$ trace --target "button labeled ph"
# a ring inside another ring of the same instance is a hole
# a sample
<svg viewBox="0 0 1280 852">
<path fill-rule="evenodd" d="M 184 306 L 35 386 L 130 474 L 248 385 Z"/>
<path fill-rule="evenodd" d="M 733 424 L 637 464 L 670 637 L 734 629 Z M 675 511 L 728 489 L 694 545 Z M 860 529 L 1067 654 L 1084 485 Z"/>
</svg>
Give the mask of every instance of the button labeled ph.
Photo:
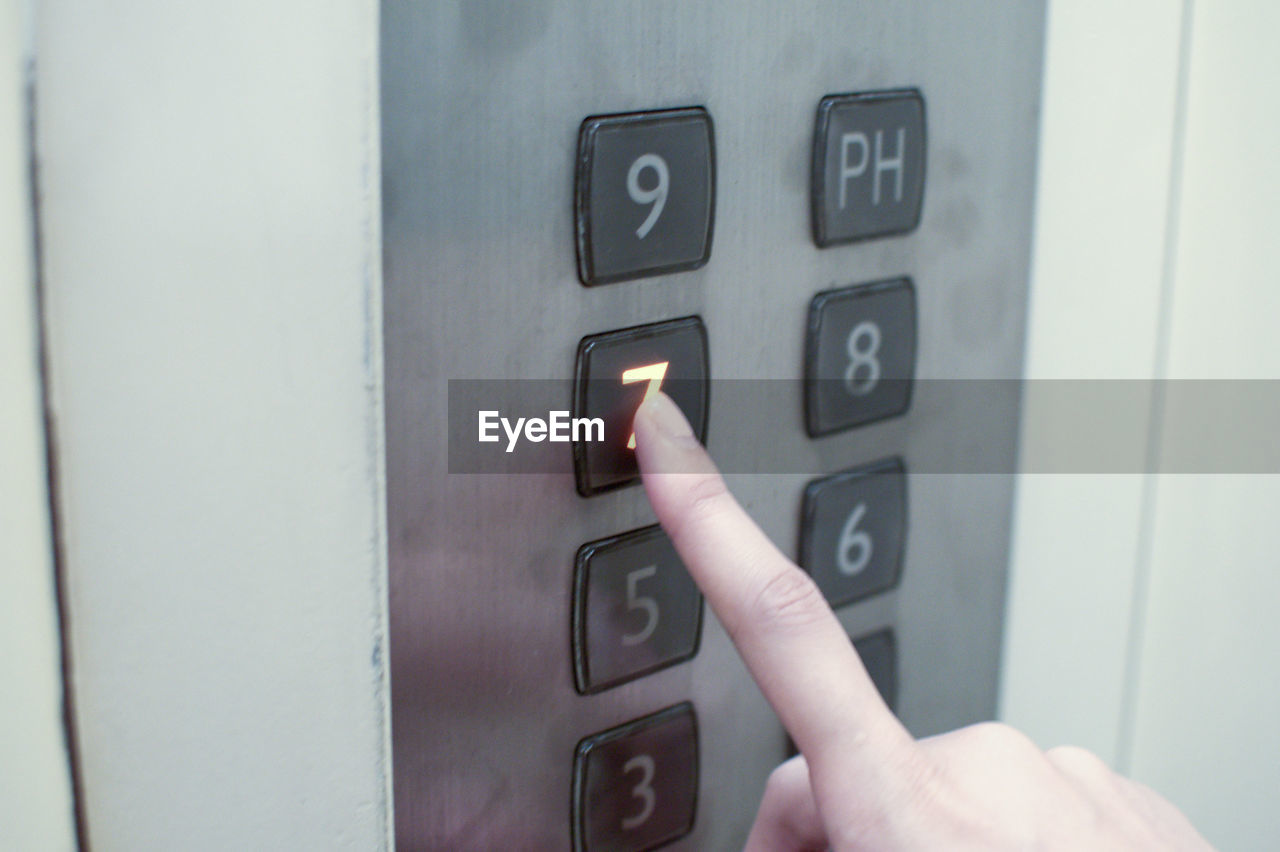
<svg viewBox="0 0 1280 852">
<path fill-rule="evenodd" d="M 812 180 L 812 207 L 814 240 L 818 247 L 910 231 L 918 224 L 923 194 L 925 155 L 925 127 L 923 98 L 917 90 L 827 96 L 819 104 L 815 134 Z"/>
</svg>

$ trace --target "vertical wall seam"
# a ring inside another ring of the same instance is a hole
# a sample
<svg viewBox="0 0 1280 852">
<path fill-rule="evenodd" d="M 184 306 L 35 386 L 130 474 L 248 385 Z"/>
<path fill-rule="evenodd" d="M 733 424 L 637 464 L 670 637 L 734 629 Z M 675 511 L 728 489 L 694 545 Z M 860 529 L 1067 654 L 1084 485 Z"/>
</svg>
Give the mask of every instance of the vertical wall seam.
<svg viewBox="0 0 1280 852">
<path fill-rule="evenodd" d="M 27 54 L 24 65 L 24 90 L 26 113 L 27 176 L 29 208 L 31 215 L 31 251 L 36 314 L 37 359 L 44 445 L 50 542 L 55 603 L 57 612 L 62 695 L 62 723 L 70 776 L 72 811 L 77 848 L 82 852 L 90 850 L 81 761 L 81 750 L 76 721 L 74 662 L 71 644 L 69 585 L 66 573 L 67 564 L 62 535 L 57 419 L 52 399 L 51 382 L 52 370 L 41 205 L 38 150 L 36 29 L 34 5 L 27 3 Z"/>
<path fill-rule="evenodd" d="M 369 547 L 373 565 L 371 581 L 374 599 L 373 622 L 373 676 L 379 725 L 377 768 L 381 774 L 379 810 L 383 828 L 383 849 L 394 849 L 394 812 L 389 635 L 389 570 L 386 496 L 385 385 L 383 359 L 382 195 L 381 140 L 381 2 L 368 0 L 374 18 L 371 49 L 367 63 L 362 69 L 366 99 L 362 135 L 365 218 L 365 254 L 363 268 L 365 385 L 368 395 L 366 430 L 366 450 L 374 526 Z"/>
<path fill-rule="evenodd" d="M 1142 659 L 1142 649 L 1146 628 L 1151 577 L 1153 570 L 1154 528 L 1162 452 L 1163 426 L 1171 342 L 1171 331 L 1179 236 L 1194 6 L 1194 0 L 1182 0 L 1168 193 L 1153 367 L 1152 393 L 1149 405 L 1147 439 L 1129 623 L 1116 748 L 1118 771 L 1131 775 Z"/>
</svg>

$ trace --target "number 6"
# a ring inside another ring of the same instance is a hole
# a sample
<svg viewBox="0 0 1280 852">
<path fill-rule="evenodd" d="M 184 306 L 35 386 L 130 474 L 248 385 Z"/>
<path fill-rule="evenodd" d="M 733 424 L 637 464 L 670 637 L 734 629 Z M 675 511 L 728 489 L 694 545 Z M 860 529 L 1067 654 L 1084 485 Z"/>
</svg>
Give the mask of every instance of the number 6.
<svg viewBox="0 0 1280 852">
<path fill-rule="evenodd" d="M 867 507 L 865 503 L 858 503 L 843 526 L 837 547 L 837 565 L 841 573 L 847 576 L 855 576 L 865 569 L 871 560 L 873 549 L 873 540 L 866 531 L 856 529 L 865 514 Z M 856 550 L 857 556 L 853 557 L 852 552 Z"/>
</svg>

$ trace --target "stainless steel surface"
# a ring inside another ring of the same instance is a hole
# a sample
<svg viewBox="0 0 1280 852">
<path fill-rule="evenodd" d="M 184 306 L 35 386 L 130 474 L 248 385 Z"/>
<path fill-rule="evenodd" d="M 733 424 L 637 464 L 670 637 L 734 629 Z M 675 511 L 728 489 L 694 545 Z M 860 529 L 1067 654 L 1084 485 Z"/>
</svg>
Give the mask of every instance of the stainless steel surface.
<svg viewBox="0 0 1280 852">
<path fill-rule="evenodd" d="M 569 451 L 561 473 L 502 476 L 448 474 L 445 405 L 448 379 L 567 378 L 583 335 L 696 313 L 707 322 L 713 378 L 799 379 L 808 303 L 816 291 L 909 274 L 919 299 L 917 377 L 932 379 L 1009 378 L 1021 372 L 1044 11 L 1041 3 L 767 2 L 384 2 L 382 51 L 386 362 L 394 769 L 397 846 L 403 849 L 568 849 L 573 750 L 581 738 L 683 700 L 694 702 L 701 740 L 701 784 L 694 832 L 671 849 L 739 849 L 769 770 L 784 756 L 784 735 L 710 612 L 694 660 L 604 693 L 583 697 L 574 692 L 569 638 L 573 557 L 581 543 L 652 523 L 654 517 L 638 487 L 583 500 L 575 491 Z M 922 736 L 994 715 L 1012 486 L 1009 475 L 911 475 L 906 553 L 900 588 L 840 612 L 854 636 L 893 624 L 899 645 L 899 715 Z M 587 289 L 574 268 L 573 170 L 579 124 L 588 114 L 705 105 L 716 123 L 716 231 L 709 263 L 700 270 Z M 731 461 L 768 453 L 797 473 L 730 476 L 732 490 L 785 552 L 795 553 L 805 471 L 836 471 L 890 456 L 972 459 L 972 469 L 1013 470 L 1017 394 L 961 408 L 951 399 L 964 385 L 922 383 L 906 416 L 821 440 L 805 438 L 800 383 L 793 382 L 790 411 L 719 417 L 712 392 L 708 443 L 714 455 Z M 920 228 L 908 235 L 818 251 L 809 233 L 809 170 L 815 112 L 822 95 L 908 86 L 922 90 L 928 119 L 927 182 Z"/>
</svg>

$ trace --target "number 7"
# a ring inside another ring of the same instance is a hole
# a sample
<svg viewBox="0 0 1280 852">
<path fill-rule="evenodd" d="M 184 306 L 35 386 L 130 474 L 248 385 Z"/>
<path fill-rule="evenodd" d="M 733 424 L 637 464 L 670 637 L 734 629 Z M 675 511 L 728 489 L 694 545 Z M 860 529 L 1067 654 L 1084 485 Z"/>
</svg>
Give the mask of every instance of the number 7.
<svg viewBox="0 0 1280 852">
<path fill-rule="evenodd" d="M 621 382 L 625 385 L 647 380 L 649 382 L 642 400 L 642 404 L 656 394 L 660 388 L 670 362 L 660 362 L 653 364 L 626 370 L 622 373 Z M 634 450 L 636 445 L 634 431 L 630 436 L 626 448 Z"/>
</svg>

